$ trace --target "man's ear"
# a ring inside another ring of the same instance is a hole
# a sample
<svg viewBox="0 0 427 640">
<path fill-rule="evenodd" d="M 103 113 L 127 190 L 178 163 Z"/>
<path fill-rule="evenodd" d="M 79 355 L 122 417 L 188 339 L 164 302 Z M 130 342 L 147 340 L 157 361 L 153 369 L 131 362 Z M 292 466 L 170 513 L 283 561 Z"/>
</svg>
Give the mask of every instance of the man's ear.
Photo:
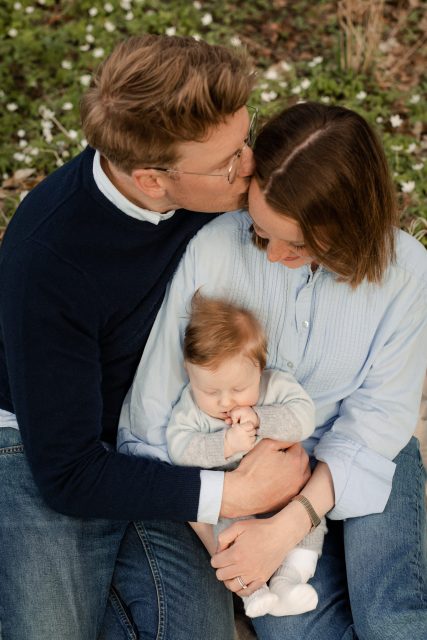
<svg viewBox="0 0 427 640">
<path fill-rule="evenodd" d="M 166 187 L 164 177 L 154 170 L 149 168 L 147 169 L 134 169 L 131 174 L 134 185 L 145 195 L 154 199 L 160 199 L 166 196 Z"/>
</svg>

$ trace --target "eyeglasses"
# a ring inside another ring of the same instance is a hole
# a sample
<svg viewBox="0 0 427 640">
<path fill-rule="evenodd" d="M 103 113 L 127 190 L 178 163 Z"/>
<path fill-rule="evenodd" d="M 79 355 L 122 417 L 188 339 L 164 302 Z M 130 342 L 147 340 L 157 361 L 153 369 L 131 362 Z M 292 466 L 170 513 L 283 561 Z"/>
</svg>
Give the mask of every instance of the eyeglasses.
<svg viewBox="0 0 427 640">
<path fill-rule="evenodd" d="M 226 177 L 230 185 L 233 184 L 238 174 L 242 153 L 246 147 L 252 147 L 255 141 L 258 118 L 258 108 L 247 105 L 247 108 L 251 118 L 247 136 L 244 140 L 244 144 L 242 146 L 233 156 L 228 169 L 226 173 L 206 173 L 186 171 L 170 168 L 147 167 L 154 170 L 172 174 L 181 174 L 205 176 L 218 177 Z"/>
</svg>

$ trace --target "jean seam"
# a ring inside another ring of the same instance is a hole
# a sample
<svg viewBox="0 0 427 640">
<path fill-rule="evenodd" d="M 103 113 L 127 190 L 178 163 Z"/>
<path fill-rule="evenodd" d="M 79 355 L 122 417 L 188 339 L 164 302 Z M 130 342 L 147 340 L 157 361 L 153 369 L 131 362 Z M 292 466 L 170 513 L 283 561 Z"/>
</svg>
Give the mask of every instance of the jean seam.
<svg viewBox="0 0 427 640">
<path fill-rule="evenodd" d="M 24 449 L 23 445 L 15 445 L 8 447 L 0 448 L 0 455 L 5 454 L 10 454 L 23 453 Z"/>
<path fill-rule="evenodd" d="M 133 522 L 134 526 L 143 546 L 152 575 L 156 591 L 159 615 L 158 626 L 158 630 L 156 640 L 161 640 L 165 637 L 166 621 L 166 599 L 160 571 L 157 562 L 156 558 L 151 546 L 150 540 L 145 528 L 141 522 Z"/>
<path fill-rule="evenodd" d="M 424 573 L 420 570 L 423 562 L 423 550 L 420 545 L 417 545 L 416 557 L 414 559 L 411 563 L 415 571 L 415 575 L 417 580 L 421 609 L 425 604 L 425 598 L 423 586 Z M 422 508 L 419 500 L 415 500 L 416 508 L 416 527 L 417 539 L 422 541 L 425 538 L 423 538 L 421 529 L 423 525 L 421 515 Z M 418 448 L 418 466 L 419 474 L 418 474 L 420 486 L 419 488 L 420 492 L 425 492 L 424 471 L 424 467 Z"/>
<path fill-rule="evenodd" d="M 116 591 L 112 585 L 110 591 L 109 600 L 127 634 L 129 640 L 137 640 L 137 636 L 134 630 L 131 622 L 128 617 L 126 612 L 123 607 L 120 599 Z"/>
</svg>

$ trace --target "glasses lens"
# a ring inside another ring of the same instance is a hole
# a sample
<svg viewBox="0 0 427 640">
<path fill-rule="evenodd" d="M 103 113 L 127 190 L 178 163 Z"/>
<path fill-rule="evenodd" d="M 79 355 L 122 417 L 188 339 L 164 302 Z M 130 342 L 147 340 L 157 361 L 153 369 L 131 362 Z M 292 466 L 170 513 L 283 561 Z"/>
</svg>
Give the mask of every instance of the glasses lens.
<svg viewBox="0 0 427 640">
<path fill-rule="evenodd" d="M 250 123 L 250 125 L 248 133 L 247 142 L 248 146 L 252 147 L 255 141 L 256 135 L 257 126 L 258 110 L 254 108 Z"/>
<path fill-rule="evenodd" d="M 241 152 L 238 152 L 240 153 L 234 155 L 230 166 L 228 172 L 228 180 L 229 184 L 233 184 L 236 178 L 238 171 L 239 166 L 240 164 Z"/>
</svg>

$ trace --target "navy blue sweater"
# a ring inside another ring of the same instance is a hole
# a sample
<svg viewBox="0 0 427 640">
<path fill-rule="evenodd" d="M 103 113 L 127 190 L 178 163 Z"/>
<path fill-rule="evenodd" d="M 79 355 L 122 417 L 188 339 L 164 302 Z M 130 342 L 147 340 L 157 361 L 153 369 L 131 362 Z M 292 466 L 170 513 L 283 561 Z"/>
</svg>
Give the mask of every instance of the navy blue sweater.
<svg viewBox="0 0 427 640">
<path fill-rule="evenodd" d="M 36 483 L 46 502 L 55 510 L 74 516 L 122 519 L 165 518 L 183 520 L 196 520 L 200 487 L 199 469 L 175 467 L 160 462 L 127 456 L 106 450 L 101 441 L 115 445 L 118 419 L 123 399 L 130 385 L 167 284 L 190 238 L 215 215 L 178 210 L 173 217 L 156 225 L 129 217 L 109 202 L 97 188 L 93 178 L 93 150 L 88 148 L 83 153 L 47 178 L 24 199 L 9 225 L 0 254 L 0 407 L 16 414 L 28 460 Z"/>
</svg>

